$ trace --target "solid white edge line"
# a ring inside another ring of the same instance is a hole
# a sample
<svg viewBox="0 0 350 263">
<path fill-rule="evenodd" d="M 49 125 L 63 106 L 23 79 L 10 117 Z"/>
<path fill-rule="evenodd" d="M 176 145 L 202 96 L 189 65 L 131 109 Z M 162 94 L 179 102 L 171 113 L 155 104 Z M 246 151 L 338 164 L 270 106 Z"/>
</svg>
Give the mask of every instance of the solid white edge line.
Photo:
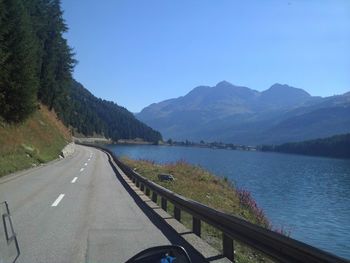
<svg viewBox="0 0 350 263">
<path fill-rule="evenodd" d="M 54 207 L 56 207 L 58 205 L 65 195 L 66 194 L 60 194 L 58 197 L 51 206 Z"/>
<path fill-rule="evenodd" d="M 71 183 L 75 183 L 77 181 L 78 177 L 74 177 L 72 181 L 71 182 Z"/>
</svg>

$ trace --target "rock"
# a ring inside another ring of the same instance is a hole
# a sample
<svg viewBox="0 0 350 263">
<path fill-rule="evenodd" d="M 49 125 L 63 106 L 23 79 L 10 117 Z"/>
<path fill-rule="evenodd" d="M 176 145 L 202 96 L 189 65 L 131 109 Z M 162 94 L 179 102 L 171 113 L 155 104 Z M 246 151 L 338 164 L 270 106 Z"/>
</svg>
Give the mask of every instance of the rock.
<svg viewBox="0 0 350 263">
<path fill-rule="evenodd" d="M 61 156 L 64 158 L 66 158 L 68 156 L 73 154 L 75 150 L 75 143 L 73 142 L 65 146 L 60 155 Z"/>
<path fill-rule="evenodd" d="M 35 149 L 34 148 L 30 146 L 25 144 L 21 144 L 21 146 L 26 150 L 24 151 L 30 152 L 34 152 Z"/>
<path fill-rule="evenodd" d="M 43 122 L 44 121 L 39 120 L 40 125 L 45 126 L 47 125 Z"/>
<path fill-rule="evenodd" d="M 170 174 L 158 174 L 158 179 L 161 181 L 172 181 L 174 180 L 174 176 Z"/>
</svg>

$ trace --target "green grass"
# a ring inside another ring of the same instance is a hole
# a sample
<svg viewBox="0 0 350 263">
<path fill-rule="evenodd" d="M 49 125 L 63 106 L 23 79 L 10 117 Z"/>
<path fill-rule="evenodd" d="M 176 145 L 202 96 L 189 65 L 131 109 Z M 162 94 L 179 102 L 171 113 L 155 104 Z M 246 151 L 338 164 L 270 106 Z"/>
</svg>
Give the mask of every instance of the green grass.
<svg viewBox="0 0 350 263">
<path fill-rule="evenodd" d="M 67 128 L 58 120 L 56 115 L 52 112 L 49 112 L 46 107 L 41 106 L 41 109 L 36 112 L 28 119 L 23 123 L 17 125 L 5 123 L 4 121 L 0 120 L 0 176 L 1 176 L 41 164 L 52 160 L 58 158 L 61 151 L 66 144 L 71 141 L 71 137 Z"/>
<path fill-rule="evenodd" d="M 245 191 L 237 190 L 233 184 L 226 178 L 221 178 L 214 175 L 199 166 L 194 166 L 182 161 L 161 165 L 145 160 L 133 160 L 123 157 L 122 161 L 142 175 L 156 183 L 163 186 L 172 191 L 188 198 L 195 200 L 213 208 L 232 215 L 238 216 L 250 222 L 266 228 L 271 228 L 271 225 L 261 209 L 257 208 L 256 204 L 250 195 L 244 195 L 245 199 L 239 197 L 244 193 L 248 193 Z M 247 262 L 270 262 L 272 261 L 242 244 L 235 242 L 235 261 L 244 263 Z M 220 251 L 222 250 L 222 232 L 211 226 L 202 222 L 202 238 L 211 245 Z M 181 214 L 181 221 L 187 228 L 192 229 L 192 216 L 182 211 Z M 158 173 L 169 173 L 173 175 L 175 179 L 173 182 L 161 182 L 158 178 Z M 174 206 L 168 202 L 168 213 L 174 217 L 173 211 Z M 160 206 L 160 198 L 158 198 L 158 203 Z"/>
</svg>

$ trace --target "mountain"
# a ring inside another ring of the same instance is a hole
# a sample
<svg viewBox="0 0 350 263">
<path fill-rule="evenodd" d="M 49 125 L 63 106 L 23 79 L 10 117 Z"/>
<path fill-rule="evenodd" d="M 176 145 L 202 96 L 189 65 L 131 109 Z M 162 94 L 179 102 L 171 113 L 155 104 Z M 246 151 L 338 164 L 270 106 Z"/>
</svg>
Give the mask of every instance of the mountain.
<svg viewBox="0 0 350 263">
<path fill-rule="evenodd" d="M 146 125 L 135 118 L 135 116 L 126 109 L 113 102 L 100 99 L 96 97 L 92 94 L 78 82 L 73 80 L 65 104 L 64 102 L 64 107 L 58 107 L 55 109 L 60 117 L 66 125 L 72 127 L 74 130 L 87 136 L 91 136 L 95 134 L 99 134 L 116 141 L 119 139 L 130 139 L 141 138 L 146 141 L 157 142 L 162 139 L 161 134 Z"/>
<path fill-rule="evenodd" d="M 302 89 L 276 83 L 266 90 L 261 92 L 224 81 L 213 87 L 205 86 L 196 87 L 185 96 L 152 104 L 141 111 L 136 117 L 153 128 L 161 131 L 164 137 L 176 140 L 211 141 L 218 141 L 242 144 L 282 143 L 292 141 L 298 141 L 329 136 L 340 133 L 347 133 L 350 129 L 350 93 L 324 98 L 312 96 Z"/>
<path fill-rule="evenodd" d="M 262 92 L 261 91 L 260 102 L 264 106 L 270 106 L 277 109 L 282 108 L 290 107 L 294 107 L 295 105 L 299 105 L 308 101 L 312 99 L 309 93 L 301 89 L 294 88 L 287 85 L 275 84 L 267 90 Z"/>
</svg>

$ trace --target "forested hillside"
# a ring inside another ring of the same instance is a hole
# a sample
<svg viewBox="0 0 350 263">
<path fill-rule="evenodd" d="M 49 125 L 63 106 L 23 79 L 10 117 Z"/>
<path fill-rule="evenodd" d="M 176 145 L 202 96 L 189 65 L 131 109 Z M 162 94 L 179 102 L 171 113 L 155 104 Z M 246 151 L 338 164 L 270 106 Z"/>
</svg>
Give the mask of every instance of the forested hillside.
<svg viewBox="0 0 350 263">
<path fill-rule="evenodd" d="M 37 109 L 38 99 L 45 104 L 48 105 L 50 110 L 63 103 L 64 95 L 67 91 L 72 78 L 71 73 L 75 63 L 72 51 L 63 37 L 63 34 L 67 29 L 63 19 L 59 0 L 0 0 L 0 115 L 8 122 L 13 122 L 17 123 L 23 121 Z"/>
<path fill-rule="evenodd" d="M 261 151 L 271 151 L 289 153 L 309 155 L 322 156 L 332 157 L 339 158 L 350 158 L 350 134 L 345 134 L 343 135 L 338 135 L 327 138 L 311 140 L 307 141 L 292 143 L 287 143 L 279 145 L 267 145 L 261 146 Z"/>
<path fill-rule="evenodd" d="M 53 110 L 59 106 L 64 107 L 64 98 L 68 92 L 70 82 L 72 78 L 71 73 L 75 64 L 72 51 L 63 36 L 67 29 L 63 19 L 59 0 L 0 0 L 0 176 L 37 165 L 57 158 L 65 145 L 71 141 L 71 135 L 68 129 L 58 120 L 57 116 Z"/>
<path fill-rule="evenodd" d="M 157 141 L 161 139 L 161 135 L 134 118 L 132 114 L 125 109 L 111 102 L 98 99 L 73 80 L 72 71 L 76 63 L 73 52 L 63 35 L 68 29 L 63 18 L 60 0 L 0 0 L 0 120 L 12 124 L 21 124 L 38 109 L 39 103 L 47 105 L 49 110 L 54 110 L 64 122 L 75 130 L 86 135 L 97 133 L 114 140 L 122 138 L 127 139 L 141 138 L 148 141 Z"/>
<path fill-rule="evenodd" d="M 79 83 L 73 80 L 67 100 L 69 107 L 60 109 L 58 113 L 61 118 L 67 126 L 75 127 L 76 131 L 87 136 L 92 135 L 95 133 L 100 134 L 115 141 L 119 139 L 130 138 L 130 139 L 139 138 L 152 142 L 157 142 L 163 138 L 160 133 L 152 129 L 135 118 L 134 115 L 124 108 L 119 106 L 115 103 L 97 98 L 93 95 Z"/>
</svg>

